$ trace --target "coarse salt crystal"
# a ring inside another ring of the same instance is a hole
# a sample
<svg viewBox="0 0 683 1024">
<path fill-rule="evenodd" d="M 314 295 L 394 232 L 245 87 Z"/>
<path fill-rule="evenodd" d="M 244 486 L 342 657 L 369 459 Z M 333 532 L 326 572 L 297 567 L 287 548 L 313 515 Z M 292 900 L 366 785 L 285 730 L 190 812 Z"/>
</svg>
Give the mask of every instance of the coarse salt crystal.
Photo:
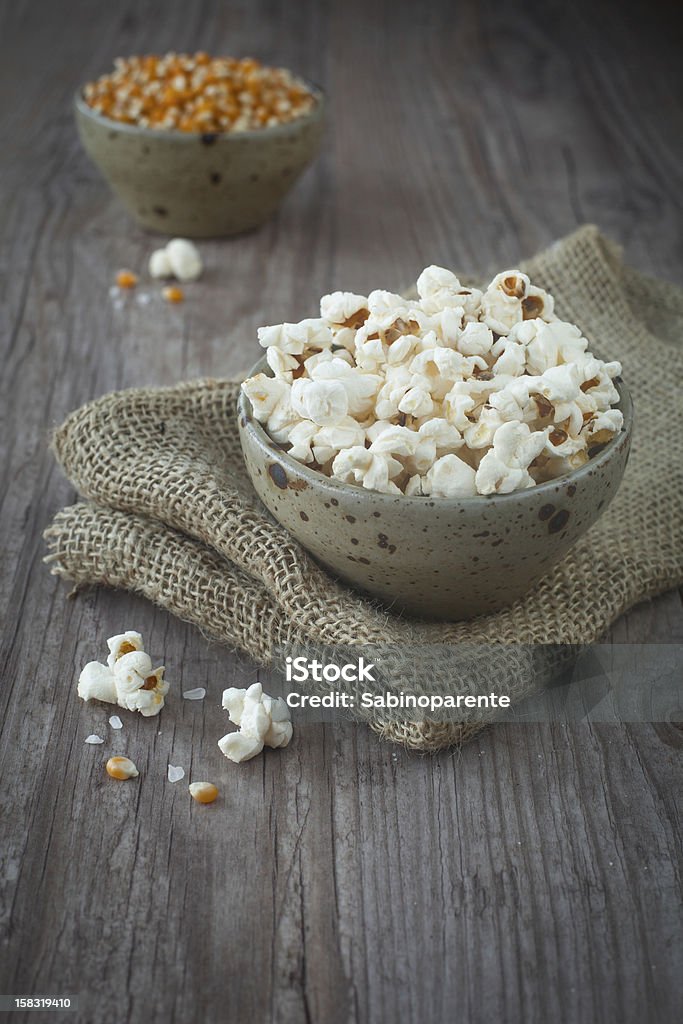
<svg viewBox="0 0 683 1024">
<path fill-rule="evenodd" d="M 206 694 L 206 689 L 202 687 L 200 687 L 184 691 L 182 695 L 184 699 L 189 700 L 201 700 L 205 698 Z"/>
<path fill-rule="evenodd" d="M 167 773 L 169 782 L 174 783 L 183 779 L 185 775 L 185 771 L 183 767 L 169 764 Z"/>
<path fill-rule="evenodd" d="M 84 742 L 87 744 L 96 745 L 104 743 L 104 739 L 96 734 L 92 734 L 87 736 Z"/>
<path fill-rule="evenodd" d="M 109 723 L 111 727 L 116 730 L 119 730 L 123 728 L 123 724 L 119 716 L 115 715 L 109 718 Z"/>
</svg>

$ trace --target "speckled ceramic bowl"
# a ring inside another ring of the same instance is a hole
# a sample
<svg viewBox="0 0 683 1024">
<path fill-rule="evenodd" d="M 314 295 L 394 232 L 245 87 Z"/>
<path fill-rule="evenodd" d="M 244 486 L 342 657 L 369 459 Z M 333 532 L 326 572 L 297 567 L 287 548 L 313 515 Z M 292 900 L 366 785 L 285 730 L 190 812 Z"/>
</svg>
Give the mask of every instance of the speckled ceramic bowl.
<svg viewBox="0 0 683 1024">
<path fill-rule="evenodd" d="M 324 128 L 325 100 L 321 90 L 307 82 L 318 100 L 310 114 L 289 123 L 241 133 L 206 134 L 151 130 L 117 122 L 95 113 L 78 93 L 75 98 L 75 113 L 79 135 L 86 151 L 133 217 L 149 230 L 188 237 L 217 237 L 237 234 L 259 226 L 272 215 L 293 184 L 318 153 Z"/>
<path fill-rule="evenodd" d="M 332 574 L 395 608 L 419 617 L 459 620 L 494 611 L 522 596 L 600 516 L 619 488 L 628 457 L 632 430 L 632 404 L 625 386 L 617 383 L 625 428 L 583 467 L 562 478 L 511 494 L 455 499 L 385 495 L 335 481 L 304 466 L 279 449 L 252 415 L 250 401 L 241 393 L 238 412 L 241 442 L 248 473 L 261 500 L 280 523 Z M 263 359 L 251 373 L 269 372 Z"/>
</svg>

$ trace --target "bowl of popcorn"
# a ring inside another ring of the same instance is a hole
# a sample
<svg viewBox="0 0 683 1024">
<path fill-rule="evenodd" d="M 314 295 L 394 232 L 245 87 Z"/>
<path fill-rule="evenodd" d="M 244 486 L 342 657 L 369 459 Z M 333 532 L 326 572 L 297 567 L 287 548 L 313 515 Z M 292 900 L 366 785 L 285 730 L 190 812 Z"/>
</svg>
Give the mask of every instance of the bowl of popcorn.
<svg viewBox="0 0 683 1024">
<path fill-rule="evenodd" d="M 524 595 L 600 516 L 619 487 L 629 452 L 633 409 L 617 361 L 606 362 L 593 355 L 579 327 L 556 317 L 553 298 L 517 269 L 498 273 L 484 290 L 463 286 L 452 271 L 430 265 L 418 278 L 415 299 L 376 289 L 366 296 L 341 291 L 322 297 L 319 317 L 261 328 L 257 334 L 267 354 L 243 384 L 239 404 L 239 429 L 247 470 L 261 500 L 280 523 L 332 574 L 389 605 L 417 616 L 457 620 L 492 612 Z"/>
<path fill-rule="evenodd" d="M 141 56 L 117 59 L 113 71 L 86 85 L 75 96 L 77 129 L 86 151 L 134 218 L 147 228 L 163 233 L 197 237 L 230 236 L 256 227 L 268 219 L 319 150 L 324 124 L 325 103 L 322 91 L 286 69 L 263 66 L 257 60 L 169 53 L 163 56 Z"/>
</svg>

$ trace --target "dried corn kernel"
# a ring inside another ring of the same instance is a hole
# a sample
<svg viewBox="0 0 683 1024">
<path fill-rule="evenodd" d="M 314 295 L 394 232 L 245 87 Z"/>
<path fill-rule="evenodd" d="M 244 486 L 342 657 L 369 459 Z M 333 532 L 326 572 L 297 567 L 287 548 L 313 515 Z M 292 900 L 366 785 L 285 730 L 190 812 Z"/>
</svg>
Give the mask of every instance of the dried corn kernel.
<svg viewBox="0 0 683 1024">
<path fill-rule="evenodd" d="M 114 756 L 108 760 L 105 767 L 109 776 L 118 780 L 126 780 L 133 777 L 137 777 L 139 773 L 134 763 L 128 758 L 124 756 Z"/>
<path fill-rule="evenodd" d="M 209 142 L 216 133 L 251 130 L 289 122 L 310 113 L 318 100 L 304 82 L 286 69 L 263 66 L 255 59 L 211 58 L 201 51 L 193 55 L 169 53 L 161 57 L 152 55 L 116 59 L 114 71 L 85 86 L 83 96 L 90 107 L 102 115 L 116 121 L 155 129 L 203 133 Z"/>
<path fill-rule="evenodd" d="M 179 287 L 173 286 L 167 286 L 162 291 L 163 298 L 170 303 L 181 303 L 184 299 L 184 293 Z"/>
<path fill-rule="evenodd" d="M 138 278 L 132 271 L 125 269 L 118 271 L 116 278 L 116 283 L 119 288 L 128 289 L 134 288 L 138 282 Z"/>
<path fill-rule="evenodd" d="M 214 784 L 206 782 L 197 782 L 189 784 L 189 791 L 193 799 L 199 803 L 206 804 L 214 802 L 218 795 L 218 789 Z"/>
</svg>

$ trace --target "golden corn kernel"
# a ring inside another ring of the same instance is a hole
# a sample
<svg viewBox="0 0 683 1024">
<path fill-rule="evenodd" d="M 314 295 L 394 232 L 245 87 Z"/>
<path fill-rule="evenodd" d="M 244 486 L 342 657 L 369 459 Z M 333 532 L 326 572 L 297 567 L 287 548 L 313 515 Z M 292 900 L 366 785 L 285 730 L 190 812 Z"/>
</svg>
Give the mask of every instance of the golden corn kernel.
<svg viewBox="0 0 683 1024">
<path fill-rule="evenodd" d="M 138 278 L 132 271 L 125 269 L 118 271 L 116 278 L 116 283 L 120 288 L 129 289 L 135 287 L 138 282 Z"/>
<path fill-rule="evenodd" d="M 124 756 L 114 756 L 109 759 L 106 764 L 106 770 L 109 776 L 118 780 L 125 780 L 133 777 L 137 777 L 139 773 L 134 763 L 128 758 Z"/>
<path fill-rule="evenodd" d="M 84 100 L 101 115 L 120 122 L 165 130 L 169 129 L 213 135 L 220 132 L 248 130 L 291 121 L 308 113 L 316 104 L 316 97 L 304 82 L 285 69 L 263 66 L 254 59 L 212 58 L 201 51 L 193 55 L 169 53 L 160 58 L 153 55 L 116 59 L 114 72 L 86 85 L 83 91 Z"/>
<path fill-rule="evenodd" d="M 197 782 L 189 784 L 189 791 L 193 799 L 199 803 L 206 804 L 214 802 L 218 795 L 218 789 L 214 784 L 206 782 Z"/>
<path fill-rule="evenodd" d="M 179 287 L 173 286 L 167 286 L 162 291 L 163 298 L 170 303 L 181 303 L 184 299 L 184 293 Z"/>
</svg>

